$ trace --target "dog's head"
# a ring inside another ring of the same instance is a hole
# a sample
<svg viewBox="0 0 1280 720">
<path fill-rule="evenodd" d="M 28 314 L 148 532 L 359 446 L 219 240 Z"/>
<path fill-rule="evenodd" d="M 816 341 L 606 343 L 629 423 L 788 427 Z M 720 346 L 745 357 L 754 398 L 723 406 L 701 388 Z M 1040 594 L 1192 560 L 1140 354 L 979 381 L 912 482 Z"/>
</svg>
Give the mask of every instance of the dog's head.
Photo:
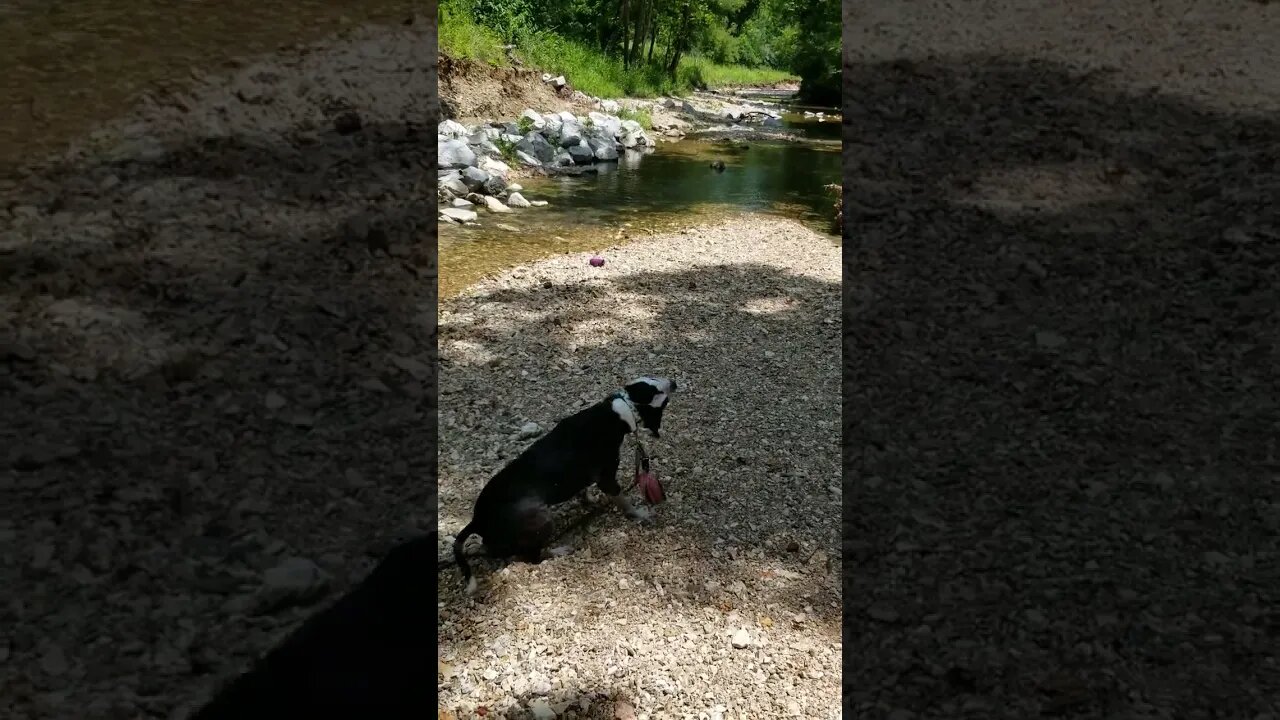
<svg viewBox="0 0 1280 720">
<path fill-rule="evenodd" d="M 625 386 L 624 390 L 639 414 L 642 423 L 655 437 L 659 436 L 663 412 L 677 386 L 674 380 L 668 378 L 647 376 L 633 380 Z"/>
</svg>

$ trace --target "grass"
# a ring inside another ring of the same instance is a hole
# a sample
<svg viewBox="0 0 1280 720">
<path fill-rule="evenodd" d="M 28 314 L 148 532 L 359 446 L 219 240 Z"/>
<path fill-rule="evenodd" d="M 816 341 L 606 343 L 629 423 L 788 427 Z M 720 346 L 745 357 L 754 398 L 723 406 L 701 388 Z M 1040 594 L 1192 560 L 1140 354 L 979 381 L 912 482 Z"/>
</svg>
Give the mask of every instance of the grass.
<svg viewBox="0 0 1280 720">
<path fill-rule="evenodd" d="M 713 89 L 734 86 L 748 86 L 771 85 L 786 82 L 798 82 L 799 78 L 789 73 L 769 68 L 754 68 L 743 66 L 718 64 L 708 59 L 694 56 L 681 61 L 681 71 L 687 70 L 700 78 L 705 87 Z"/>
<path fill-rule="evenodd" d="M 682 94 L 696 88 L 716 88 L 739 85 L 762 85 L 796 80 L 795 76 L 778 70 L 717 64 L 707 59 L 694 56 L 683 58 L 673 80 L 660 63 L 643 63 L 626 69 L 618 58 L 605 55 L 595 49 L 548 32 L 528 32 L 517 43 L 517 53 L 527 65 L 555 75 L 564 75 L 573 87 L 587 94 L 605 98 L 646 97 Z M 501 35 L 478 23 L 466 12 L 442 2 L 439 8 L 439 46 L 441 51 L 452 56 L 497 65 L 507 63 Z M 633 117 L 647 128 L 647 118 Z"/>
<path fill-rule="evenodd" d="M 625 120 L 633 120 L 640 124 L 645 130 L 652 130 L 652 118 L 650 113 L 646 110 L 639 109 L 637 110 L 622 108 L 618 114 L 619 118 Z"/>
<path fill-rule="evenodd" d="M 505 63 L 502 38 L 494 31 L 479 24 L 467 13 L 445 4 L 439 5 L 438 41 L 439 49 L 455 57 L 496 65 Z"/>
</svg>

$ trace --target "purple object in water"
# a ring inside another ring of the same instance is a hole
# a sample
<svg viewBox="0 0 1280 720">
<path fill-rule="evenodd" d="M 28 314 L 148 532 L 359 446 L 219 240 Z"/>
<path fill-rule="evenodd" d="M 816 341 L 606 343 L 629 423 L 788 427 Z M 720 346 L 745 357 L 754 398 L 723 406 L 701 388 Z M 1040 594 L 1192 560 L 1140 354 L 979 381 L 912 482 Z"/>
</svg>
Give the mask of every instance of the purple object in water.
<svg viewBox="0 0 1280 720">
<path fill-rule="evenodd" d="M 605 260 L 601 257 L 596 256 L 589 259 L 590 266 L 597 267 L 601 267 L 605 264 Z"/>
</svg>

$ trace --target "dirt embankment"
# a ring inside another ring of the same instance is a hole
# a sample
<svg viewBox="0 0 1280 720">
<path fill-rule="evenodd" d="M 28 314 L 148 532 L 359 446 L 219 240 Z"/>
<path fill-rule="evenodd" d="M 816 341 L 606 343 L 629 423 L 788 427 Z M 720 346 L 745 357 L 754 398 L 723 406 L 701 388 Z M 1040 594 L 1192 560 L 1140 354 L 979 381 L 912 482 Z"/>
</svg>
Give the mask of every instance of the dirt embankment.
<svg viewBox="0 0 1280 720">
<path fill-rule="evenodd" d="M 590 109 L 588 104 L 580 100 L 574 100 L 571 85 L 566 85 L 559 91 L 542 81 L 542 71 L 515 67 L 497 67 L 443 54 L 439 54 L 439 94 L 442 118 L 468 123 L 492 120 L 496 118 L 516 118 L 528 107 L 543 112 L 570 111 L 580 115 Z"/>
</svg>

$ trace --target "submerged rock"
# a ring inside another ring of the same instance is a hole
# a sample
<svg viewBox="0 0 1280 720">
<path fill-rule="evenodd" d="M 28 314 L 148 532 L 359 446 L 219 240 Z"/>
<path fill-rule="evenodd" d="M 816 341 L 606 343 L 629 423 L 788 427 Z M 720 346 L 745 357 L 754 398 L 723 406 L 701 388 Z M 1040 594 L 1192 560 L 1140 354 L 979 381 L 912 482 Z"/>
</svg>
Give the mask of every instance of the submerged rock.
<svg viewBox="0 0 1280 720">
<path fill-rule="evenodd" d="M 489 211 L 495 213 L 510 213 L 512 210 L 495 197 L 484 197 L 484 204 Z"/>
<path fill-rule="evenodd" d="M 456 221 L 464 223 L 475 221 L 478 216 L 476 212 L 468 209 L 457 207 L 452 207 L 439 210 L 441 215 Z"/>
</svg>

